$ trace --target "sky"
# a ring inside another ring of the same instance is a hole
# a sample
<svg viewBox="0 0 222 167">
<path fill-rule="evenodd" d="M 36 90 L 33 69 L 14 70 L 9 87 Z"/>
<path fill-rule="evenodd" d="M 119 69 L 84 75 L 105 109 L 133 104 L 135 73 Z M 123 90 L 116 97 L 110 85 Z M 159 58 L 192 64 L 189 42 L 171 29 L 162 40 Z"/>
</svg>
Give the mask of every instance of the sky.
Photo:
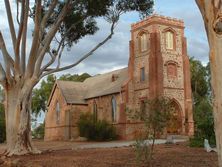
<svg viewBox="0 0 222 167">
<path fill-rule="evenodd" d="M 77 74 L 88 73 L 92 75 L 100 74 L 128 66 L 129 52 L 130 28 L 131 24 L 140 21 L 139 17 L 137 13 L 133 12 L 134 13 L 129 13 L 122 16 L 118 25 L 115 31 L 113 38 L 102 47 L 98 50 L 90 57 L 77 66 L 69 70 L 62 72 L 56 75 L 67 74 L 65 73 Z M 195 3 L 195 0 L 185 0 L 181 1 L 177 0 L 155 0 L 155 5 L 154 9 L 156 14 L 158 14 L 175 18 L 184 20 L 185 24 L 185 35 L 187 38 L 188 52 L 189 56 L 194 57 L 199 60 L 205 65 L 208 61 L 208 55 L 209 49 L 203 22 L 199 11 Z M 100 30 L 93 36 L 89 36 L 83 39 L 76 45 L 74 45 L 70 51 L 65 51 L 62 60 L 62 65 L 68 65 L 70 62 L 74 62 L 80 57 L 91 49 L 99 42 L 103 40 L 109 33 L 109 29 L 110 25 L 106 23 L 103 19 L 99 19 L 98 23 Z M 4 6 L 4 1 L 0 0 L 0 29 L 6 42 L 6 45 L 10 53 L 12 48 L 7 19 Z M 30 29 L 29 28 L 28 37 L 27 48 L 30 48 L 33 25 L 30 21 L 29 23 Z M 16 16 L 15 0 L 11 0 L 12 4 L 13 16 Z M 44 114 L 42 114 L 38 120 L 41 122 L 44 120 Z M 3 62 L 1 52 L 0 54 L 0 62 Z"/>
<path fill-rule="evenodd" d="M 69 70 L 59 73 L 58 75 L 69 73 L 73 74 L 77 73 L 81 74 L 86 72 L 92 75 L 104 73 L 110 71 L 121 68 L 126 67 L 128 63 L 129 53 L 130 28 L 131 24 L 140 20 L 137 13 L 133 12 L 134 13 L 129 13 L 122 16 L 118 25 L 115 31 L 113 38 L 98 50 L 90 57 L 86 60 L 77 66 Z M 184 20 L 185 24 L 185 36 L 187 37 L 188 49 L 188 55 L 194 57 L 204 63 L 205 65 L 208 61 L 208 54 L 209 50 L 205 30 L 203 24 L 202 18 L 194 0 L 186 0 L 182 1 L 174 0 L 155 0 L 155 5 L 154 9 L 156 14 L 167 16 Z M 88 36 L 80 41 L 77 45 L 74 45 L 70 51 L 65 50 L 62 60 L 62 65 L 67 65 L 71 62 L 75 62 L 77 58 L 88 52 L 92 48 L 100 41 L 102 41 L 108 34 L 110 25 L 106 23 L 103 19 L 99 19 L 98 23 L 100 30 L 93 36 Z M 3 33 L 9 51 L 12 49 L 9 31 L 7 23 L 6 15 L 4 7 L 4 1 L 0 0 L 0 29 Z M 31 31 L 29 31 L 28 36 L 29 36 L 28 43 L 27 47 L 30 48 L 31 40 Z M 14 13 L 13 16 L 15 16 L 15 5 L 12 4 L 12 8 Z M 33 26 L 31 22 L 28 22 L 32 30 Z M 2 63 L 2 56 L 0 52 L 0 60 Z M 11 2 L 15 2 L 14 0 Z"/>
</svg>

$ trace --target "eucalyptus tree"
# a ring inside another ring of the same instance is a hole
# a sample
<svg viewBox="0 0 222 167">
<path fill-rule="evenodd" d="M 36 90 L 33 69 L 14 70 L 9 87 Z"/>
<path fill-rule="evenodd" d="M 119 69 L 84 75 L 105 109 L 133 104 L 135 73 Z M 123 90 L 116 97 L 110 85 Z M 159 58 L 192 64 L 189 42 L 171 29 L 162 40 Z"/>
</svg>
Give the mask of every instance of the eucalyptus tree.
<svg viewBox="0 0 222 167">
<path fill-rule="evenodd" d="M 53 73 L 72 68 L 91 55 L 100 47 L 106 43 L 113 36 L 115 28 L 119 20 L 121 15 L 127 12 L 134 11 L 139 12 L 141 16 L 146 16 L 152 12 L 153 0 L 34 0 L 16 0 L 14 1 L 4 0 L 8 23 L 13 47 L 10 53 L 0 30 L 0 49 L 2 53 L 4 62 L 0 63 L 0 84 L 4 87 L 5 99 L 5 105 L 7 149 L 5 154 L 9 155 L 19 155 L 39 152 L 33 146 L 31 141 L 30 124 L 31 97 L 33 88 L 39 81 L 43 77 Z M 93 35 L 99 29 L 96 23 L 98 17 L 103 17 L 106 21 L 110 23 L 110 33 L 90 51 L 86 54 L 81 56 L 81 58 L 76 60 L 73 57 L 73 61 L 68 66 L 62 63 L 61 58 L 66 47 L 71 47 L 81 39 L 87 35 Z M 33 27 L 30 23 L 29 19 L 33 20 L 34 26 L 32 33 L 32 40 L 29 44 L 27 41 L 27 31 Z M 12 15 L 11 3 L 16 3 L 17 9 L 17 15 Z M 26 45 L 30 45 L 30 50 L 27 49 Z M 49 57 L 49 61 L 46 63 L 47 57 Z M 18 24 L 17 29 L 15 24 Z"/>
<path fill-rule="evenodd" d="M 218 157 L 219 167 L 222 167 L 222 130 L 221 132 L 222 126 L 222 74 L 222 39 L 222 0 L 196 0 L 196 2 L 199 8 L 203 18 L 207 35 L 210 48 L 210 64 L 211 78 L 213 101 L 214 124 L 215 130 L 217 147 L 218 153 Z"/>
</svg>

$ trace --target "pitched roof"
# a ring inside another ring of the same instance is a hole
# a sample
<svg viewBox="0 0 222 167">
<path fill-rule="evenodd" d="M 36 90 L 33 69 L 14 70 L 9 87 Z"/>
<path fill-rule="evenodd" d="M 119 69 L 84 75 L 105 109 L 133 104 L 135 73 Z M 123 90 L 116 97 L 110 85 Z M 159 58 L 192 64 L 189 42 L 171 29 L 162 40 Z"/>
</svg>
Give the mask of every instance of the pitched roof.
<svg viewBox="0 0 222 167">
<path fill-rule="evenodd" d="M 84 101 L 84 97 L 86 90 L 86 89 L 82 83 L 81 82 L 65 81 L 57 80 L 57 84 L 60 90 L 66 101 L 66 103 L 71 104 L 87 104 L 85 100 Z"/>
<path fill-rule="evenodd" d="M 107 95 L 120 92 L 122 84 L 128 79 L 128 68 L 122 68 L 124 69 L 117 70 L 107 73 L 88 78 L 83 82 L 64 81 L 58 80 L 57 79 L 56 84 L 61 91 L 61 92 L 65 99 L 67 104 L 87 104 L 86 99 L 94 98 L 95 97 Z M 54 86 L 53 92 L 54 90 L 56 86 Z M 48 104 L 49 106 L 50 101 L 50 99 Z"/>
<path fill-rule="evenodd" d="M 86 87 L 87 87 L 87 91 L 85 97 L 85 99 L 87 99 L 95 97 L 102 96 L 114 93 L 120 92 L 121 88 L 121 87 L 123 84 L 128 78 L 128 68 L 125 68 L 118 70 L 107 73 L 100 75 L 95 76 L 87 79 L 83 82 Z M 115 79 L 115 81 L 112 81 L 113 76 Z"/>
</svg>

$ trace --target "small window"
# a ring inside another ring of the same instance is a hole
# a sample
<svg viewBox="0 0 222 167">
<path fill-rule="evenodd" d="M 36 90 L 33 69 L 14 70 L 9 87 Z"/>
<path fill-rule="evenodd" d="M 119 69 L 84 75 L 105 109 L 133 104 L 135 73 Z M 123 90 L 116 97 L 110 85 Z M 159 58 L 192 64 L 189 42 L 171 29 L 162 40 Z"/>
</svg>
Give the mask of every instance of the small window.
<svg viewBox="0 0 222 167">
<path fill-rule="evenodd" d="M 140 80 L 141 82 L 145 81 L 145 68 L 143 66 L 140 70 Z"/>
<path fill-rule="evenodd" d="M 59 124 L 60 120 L 60 106 L 58 101 L 56 104 L 56 123 Z"/>
<path fill-rule="evenodd" d="M 116 98 L 113 96 L 111 101 L 112 107 L 112 121 L 115 122 L 116 122 L 116 118 L 117 106 Z"/>
<path fill-rule="evenodd" d="M 166 34 L 166 49 L 174 49 L 174 36 L 173 32 L 169 31 L 167 31 Z"/>
<path fill-rule="evenodd" d="M 94 121 L 97 121 L 97 116 L 98 118 L 97 113 L 97 105 L 95 101 L 94 100 L 93 107 L 93 113 Z"/>
<path fill-rule="evenodd" d="M 143 33 L 140 37 L 140 48 L 141 52 L 147 51 L 147 34 Z"/>
</svg>

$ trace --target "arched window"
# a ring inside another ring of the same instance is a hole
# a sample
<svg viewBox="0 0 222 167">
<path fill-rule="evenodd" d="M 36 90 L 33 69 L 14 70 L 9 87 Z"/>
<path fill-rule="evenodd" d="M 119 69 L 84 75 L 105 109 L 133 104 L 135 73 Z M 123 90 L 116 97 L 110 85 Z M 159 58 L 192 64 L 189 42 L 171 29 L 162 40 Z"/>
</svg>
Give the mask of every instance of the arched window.
<svg viewBox="0 0 222 167">
<path fill-rule="evenodd" d="M 166 37 L 166 49 L 174 49 L 174 33 L 172 31 L 168 31 L 165 33 Z"/>
<path fill-rule="evenodd" d="M 140 51 L 142 52 L 147 51 L 148 48 L 147 47 L 148 42 L 147 39 L 147 34 L 146 33 L 142 33 L 140 36 Z"/>
<path fill-rule="evenodd" d="M 116 98 L 113 96 L 111 100 L 112 110 L 112 121 L 115 122 L 116 122 L 116 118 L 117 106 Z"/>
<path fill-rule="evenodd" d="M 96 101 L 94 101 L 93 106 L 93 111 L 94 121 L 97 121 L 97 116 L 98 118 L 97 113 L 97 106 Z"/>
<path fill-rule="evenodd" d="M 177 64 L 172 62 L 170 63 L 168 63 L 167 66 L 167 73 L 168 77 L 173 78 L 177 77 Z"/>
<path fill-rule="evenodd" d="M 58 101 L 56 104 L 56 123 L 59 124 L 60 120 L 60 106 Z"/>
</svg>

